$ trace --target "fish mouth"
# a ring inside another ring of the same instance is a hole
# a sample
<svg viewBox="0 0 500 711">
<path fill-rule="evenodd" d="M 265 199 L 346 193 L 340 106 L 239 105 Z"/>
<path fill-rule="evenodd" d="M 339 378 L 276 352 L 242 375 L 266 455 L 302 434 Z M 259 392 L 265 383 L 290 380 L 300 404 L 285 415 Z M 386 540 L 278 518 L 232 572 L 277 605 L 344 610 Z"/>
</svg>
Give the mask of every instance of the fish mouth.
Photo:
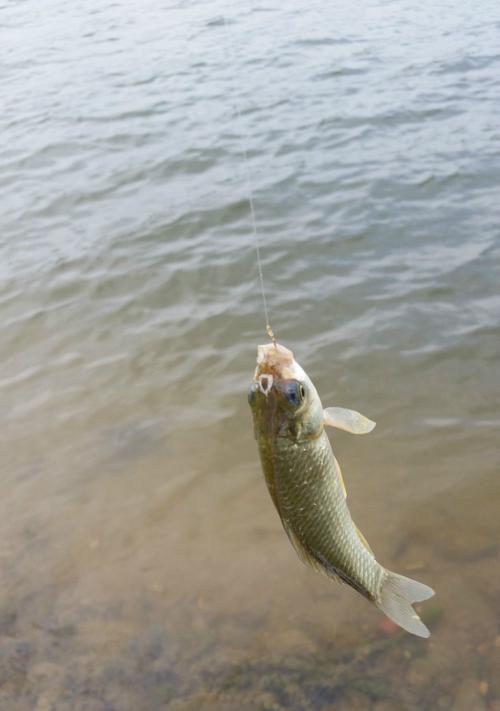
<svg viewBox="0 0 500 711">
<path fill-rule="evenodd" d="M 271 390 L 274 382 L 274 378 L 272 374 L 263 373 L 258 376 L 256 383 L 261 393 L 267 397 Z"/>
<path fill-rule="evenodd" d="M 294 360 L 293 352 L 285 347 L 277 343 L 272 343 L 257 346 L 257 366 L 255 371 L 254 380 L 259 383 L 259 388 L 266 396 L 272 387 L 274 380 L 282 379 L 288 377 L 293 368 Z"/>
</svg>

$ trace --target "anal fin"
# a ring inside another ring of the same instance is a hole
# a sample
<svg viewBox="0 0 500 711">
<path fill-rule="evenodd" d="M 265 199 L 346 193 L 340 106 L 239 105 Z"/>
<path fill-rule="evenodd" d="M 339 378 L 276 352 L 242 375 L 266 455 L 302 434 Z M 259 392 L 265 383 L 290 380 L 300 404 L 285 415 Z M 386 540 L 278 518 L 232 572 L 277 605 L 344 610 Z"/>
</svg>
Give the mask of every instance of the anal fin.
<svg viewBox="0 0 500 711">
<path fill-rule="evenodd" d="M 289 524 L 283 519 L 282 520 L 283 526 L 294 549 L 299 558 L 303 563 L 317 572 L 331 579 L 342 581 L 337 575 L 332 575 L 332 572 L 319 560 L 306 549 Z"/>
</svg>

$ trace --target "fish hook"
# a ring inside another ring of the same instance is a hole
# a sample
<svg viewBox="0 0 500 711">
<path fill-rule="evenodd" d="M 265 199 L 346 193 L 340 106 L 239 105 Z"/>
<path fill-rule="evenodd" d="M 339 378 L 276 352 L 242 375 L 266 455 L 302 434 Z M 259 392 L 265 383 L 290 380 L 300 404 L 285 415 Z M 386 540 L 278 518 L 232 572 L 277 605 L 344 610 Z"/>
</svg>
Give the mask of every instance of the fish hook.
<svg viewBox="0 0 500 711">
<path fill-rule="evenodd" d="M 275 348 L 277 348 L 277 341 L 273 331 L 269 323 L 267 324 L 266 325 L 266 332 L 268 336 L 271 340 Z"/>
</svg>

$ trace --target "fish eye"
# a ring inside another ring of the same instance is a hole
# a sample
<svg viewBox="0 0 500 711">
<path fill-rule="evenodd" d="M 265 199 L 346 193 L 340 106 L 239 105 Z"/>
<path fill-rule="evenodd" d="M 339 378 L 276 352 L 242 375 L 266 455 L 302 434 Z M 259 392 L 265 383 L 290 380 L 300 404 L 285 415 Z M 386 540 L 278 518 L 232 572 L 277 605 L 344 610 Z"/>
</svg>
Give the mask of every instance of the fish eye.
<svg viewBox="0 0 500 711">
<path fill-rule="evenodd" d="M 305 391 L 303 386 L 297 380 L 291 380 L 286 383 L 286 386 L 284 392 L 288 401 L 292 406 L 297 407 L 300 405 L 305 395 Z"/>
</svg>

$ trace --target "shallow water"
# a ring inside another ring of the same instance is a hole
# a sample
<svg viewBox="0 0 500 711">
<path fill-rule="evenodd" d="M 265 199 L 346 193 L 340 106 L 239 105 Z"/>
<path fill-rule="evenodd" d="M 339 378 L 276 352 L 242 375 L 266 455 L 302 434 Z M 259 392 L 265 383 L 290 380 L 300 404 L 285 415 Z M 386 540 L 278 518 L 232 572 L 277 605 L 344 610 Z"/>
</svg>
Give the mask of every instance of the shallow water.
<svg viewBox="0 0 500 711">
<path fill-rule="evenodd" d="M 0 709 L 48 711 L 359 709 L 498 709 L 500 649 L 498 538 L 500 389 L 499 284 L 500 152 L 500 11 L 497 3 L 404 2 L 248 4 L 87 2 L 81 7 L 51 1 L 2 3 L 0 28 L 3 110 L 0 114 L 0 325 L 1 330 L 0 415 Z M 325 404 L 356 408 L 379 422 L 371 437 L 333 436 L 354 517 L 384 565 L 426 581 L 438 593 L 421 611 L 433 632 L 429 643 L 383 628 L 381 615 L 351 590 L 330 583 L 301 566 L 281 529 L 260 473 L 246 395 L 264 326 L 249 211 L 245 148 L 254 196 L 273 328 L 314 379 Z"/>
</svg>

